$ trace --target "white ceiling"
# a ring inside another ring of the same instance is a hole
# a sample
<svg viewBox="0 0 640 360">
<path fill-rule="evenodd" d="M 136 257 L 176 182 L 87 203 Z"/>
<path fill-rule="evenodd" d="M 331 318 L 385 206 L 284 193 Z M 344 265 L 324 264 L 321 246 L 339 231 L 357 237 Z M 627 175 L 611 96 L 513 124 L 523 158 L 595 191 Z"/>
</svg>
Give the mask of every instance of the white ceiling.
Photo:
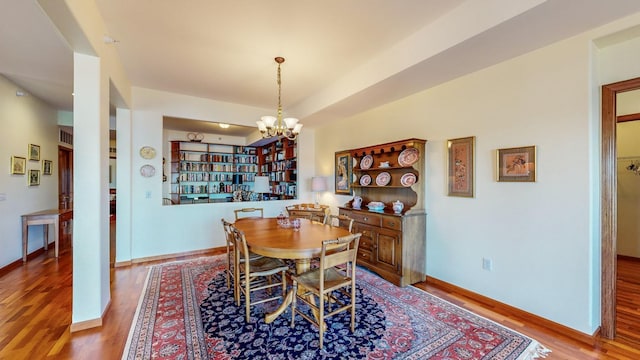
<svg viewBox="0 0 640 360">
<path fill-rule="evenodd" d="M 349 115 L 383 104 L 639 11 L 640 1 L 636 0 L 368 0 L 329 0 L 319 1 L 285 0 L 272 1 L 256 0 L 233 1 L 211 0 L 164 1 L 152 0 L 95 0 L 110 36 L 117 41 L 114 45 L 132 85 L 228 102 L 275 109 L 277 103 L 276 64 L 272 58 L 282 55 L 287 60 L 282 66 L 282 101 L 285 112 L 300 117 L 306 126 Z M 59 109 L 72 110 L 73 52 L 37 3 L 49 0 L 0 0 L 0 72 L 23 89 Z"/>
</svg>

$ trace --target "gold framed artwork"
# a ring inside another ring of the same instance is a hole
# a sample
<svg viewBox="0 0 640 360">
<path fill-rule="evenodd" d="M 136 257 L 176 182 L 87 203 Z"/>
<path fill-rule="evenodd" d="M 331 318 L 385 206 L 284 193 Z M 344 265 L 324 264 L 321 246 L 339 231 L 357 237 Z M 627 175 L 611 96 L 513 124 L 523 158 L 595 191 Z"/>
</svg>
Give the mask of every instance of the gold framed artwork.
<svg viewBox="0 0 640 360">
<path fill-rule="evenodd" d="M 43 162 L 42 166 L 43 166 L 42 170 L 42 174 L 45 175 L 52 175 L 52 161 L 50 160 L 43 160 Z"/>
<path fill-rule="evenodd" d="M 352 174 L 351 161 L 351 157 L 348 151 L 335 152 L 335 193 L 337 194 L 352 195 L 351 182 Z"/>
<path fill-rule="evenodd" d="M 502 182 L 536 182 L 536 146 L 526 146 L 524 147 L 506 148 L 497 150 L 497 181 Z"/>
<path fill-rule="evenodd" d="M 28 185 L 31 186 L 36 186 L 40 184 L 40 170 L 30 169 L 29 172 L 28 181 Z"/>
<path fill-rule="evenodd" d="M 28 150 L 28 154 L 29 160 L 39 161 L 40 159 L 40 146 L 38 145 L 33 144 L 29 144 Z"/>
<path fill-rule="evenodd" d="M 448 151 L 448 196 L 470 197 L 474 196 L 474 167 L 475 137 L 470 137 L 447 140 Z"/>
<path fill-rule="evenodd" d="M 13 156 L 11 158 L 11 174 L 13 174 L 24 175 L 26 170 L 26 158 L 23 157 Z"/>
</svg>

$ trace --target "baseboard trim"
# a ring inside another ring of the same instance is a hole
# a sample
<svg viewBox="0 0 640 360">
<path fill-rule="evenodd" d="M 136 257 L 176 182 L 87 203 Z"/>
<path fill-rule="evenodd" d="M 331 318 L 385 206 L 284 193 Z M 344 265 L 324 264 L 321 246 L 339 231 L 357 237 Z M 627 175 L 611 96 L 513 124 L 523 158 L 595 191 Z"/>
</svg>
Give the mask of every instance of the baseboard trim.
<svg viewBox="0 0 640 360">
<path fill-rule="evenodd" d="M 212 248 L 172 254 L 167 254 L 156 256 L 140 258 L 132 259 L 130 264 L 136 264 L 150 262 L 158 261 L 162 260 L 173 259 L 177 257 L 190 256 L 205 254 L 218 254 L 226 252 L 226 247 L 215 247 L 217 248 Z"/>
<path fill-rule="evenodd" d="M 597 343 L 597 339 L 599 335 L 599 328 L 591 336 L 544 318 L 490 298 L 465 289 L 438 279 L 426 275 L 426 282 L 442 290 L 459 294 L 484 305 L 499 313 L 506 314 L 513 314 L 520 317 L 525 318 L 546 328 L 577 341 L 593 346 Z"/>
<path fill-rule="evenodd" d="M 13 270 L 22 266 L 23 266 L 24 263 L 21 257 L 20 259 L 8 264 L 0 269 L 0 277 L 3 276 Z M 28 261 L 45 253 L 45 251 L 43 247 L 32 252 L 27 255 L 27 261 Z"/>
<path fill-rule="evenodd" d="M 111 302 L 110 300 L 106 306 L 100 318 L 88 320 L 76 323 L 72 323 L 70 326 L 70 331 L 71 333 L 85 330 L 97 327 L 101 327 L 103 323 L 103 319 L 105 318 L 106 314 L 110 308 Z"/>
<path fill-rule="evenodd" d="M 127 261 L 119 262 L 114 263 L 114 268 L 122 267 L 126 267 L 131 266 L 133 262 L 130 260 Z"/>
</svg>

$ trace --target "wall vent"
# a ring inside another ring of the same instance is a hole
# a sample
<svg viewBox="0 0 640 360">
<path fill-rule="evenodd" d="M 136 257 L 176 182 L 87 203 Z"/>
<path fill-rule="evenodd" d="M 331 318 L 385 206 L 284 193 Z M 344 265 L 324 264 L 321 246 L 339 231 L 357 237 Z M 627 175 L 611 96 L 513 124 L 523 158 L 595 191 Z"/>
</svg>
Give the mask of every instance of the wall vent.
<svg viewBox="0 0 640 360">
<path fill-rule="evenodd" d="M 59 129 L 59 142 L 73 146 L 73 134 L 64 129 L 60 128 L 62 129 Z"/>
</svg>

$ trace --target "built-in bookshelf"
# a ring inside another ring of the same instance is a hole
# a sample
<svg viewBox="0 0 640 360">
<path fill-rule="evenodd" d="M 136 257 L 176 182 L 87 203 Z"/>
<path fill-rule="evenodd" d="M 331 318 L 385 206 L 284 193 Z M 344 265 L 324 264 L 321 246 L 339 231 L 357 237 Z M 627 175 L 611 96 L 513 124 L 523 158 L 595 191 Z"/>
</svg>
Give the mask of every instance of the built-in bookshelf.
<svg viewBox="0 0 640 360">
<path fill-rule="evenodd" d="M 297 199 L 297 141 L 284 138 L 258 148 L 258 162 L 260 175 L 269 177 L 271 192 L 268 197 L 278 199 Z"/>
<path fill-rule="evenodd" d="M 253 182 L 258 171 L 257 156 L 255 147 L 215 144 L 187 141 L 171 141 L 171 156 L 170 197 L 174 204 L 220 202 L 231 201 L 234 191 L 238 190 L 251 191 L 253 187 Z"/>
<path fill-rule="evenodd" d="M 240 190 L 246 193 L 252 192 L 256 175 L 268 176 L 270 181 L 270 193 L 263 194 L 265 199 L 297 199 L 297 145 L 295 140 L 280 139 L 264 146 L 257 147 L 207 143 L 191 141 L 171 141 L 170 198 L 174 204 L 209 203 L 233 201 L 234 192 Z"/>
</svg>

